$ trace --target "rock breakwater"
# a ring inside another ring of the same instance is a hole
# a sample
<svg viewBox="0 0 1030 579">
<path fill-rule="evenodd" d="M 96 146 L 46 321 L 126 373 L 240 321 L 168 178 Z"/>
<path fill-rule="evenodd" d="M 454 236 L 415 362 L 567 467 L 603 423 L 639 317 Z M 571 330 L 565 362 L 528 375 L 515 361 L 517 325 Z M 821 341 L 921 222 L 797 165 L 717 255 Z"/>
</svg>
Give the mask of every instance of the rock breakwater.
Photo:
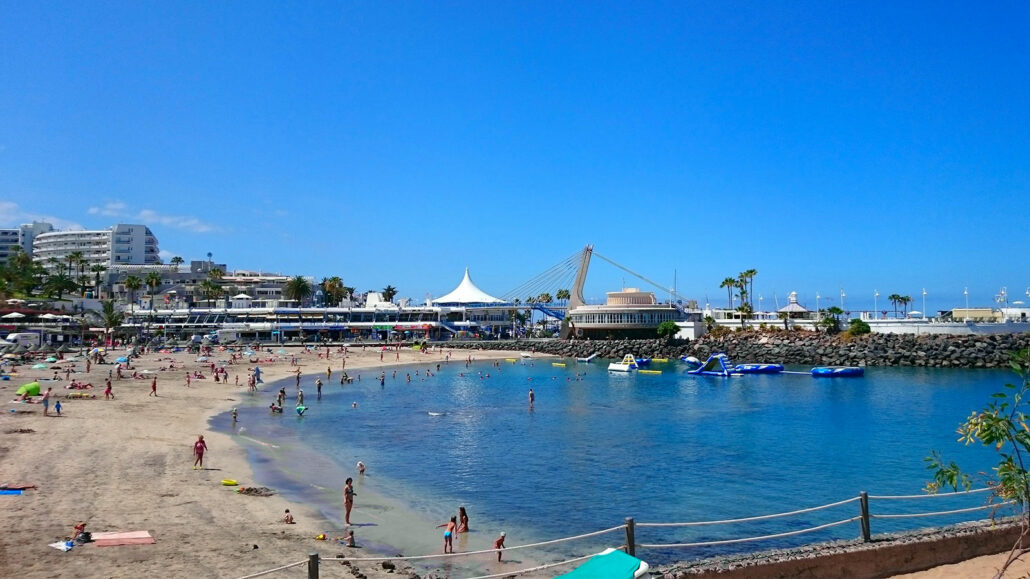
<svg viewBox="0 0 1030 579">
<path fill-rule="evenodd" d="M 459 349 L 486 349 L 544 353 L 567 358 L 586 357 L 596 353 L 601 358 L 620 358 L 627 354 L 643 357 L 678 359 L 681 355 L 693 356 L 703 361 L 712 353 L 725 352 L 734 362 L 775 363 L 809 365 L 887 366 L 981 368 L 1008 367 L 1010 352 L 1030 347 L 1030 334 L 1012 334 L 975 336 L 875 334 L 853 337 L 812 332 L 737 332 L 720 336 L 707 335 L 693 341 L 637 340 L 524 340 L 449 342 L 445 347 Z"/>
</svg>

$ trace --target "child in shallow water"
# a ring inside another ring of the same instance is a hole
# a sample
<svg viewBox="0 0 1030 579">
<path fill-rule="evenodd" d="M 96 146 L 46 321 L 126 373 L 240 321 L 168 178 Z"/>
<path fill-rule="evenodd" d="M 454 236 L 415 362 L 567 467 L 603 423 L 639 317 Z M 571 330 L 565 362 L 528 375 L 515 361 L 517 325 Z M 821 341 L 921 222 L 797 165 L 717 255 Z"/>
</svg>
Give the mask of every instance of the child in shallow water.
<svg viewBox="0 0 1030 579">
<path fill-rule="evenodd" d="M 443 550 L 444 554 L 453 553 L 453 536 L 456 531 L 457 523 L 457 516 L 452 516 L 448 522 L 437 526 L 436 528 L 445 527 Z"/>
</svg>

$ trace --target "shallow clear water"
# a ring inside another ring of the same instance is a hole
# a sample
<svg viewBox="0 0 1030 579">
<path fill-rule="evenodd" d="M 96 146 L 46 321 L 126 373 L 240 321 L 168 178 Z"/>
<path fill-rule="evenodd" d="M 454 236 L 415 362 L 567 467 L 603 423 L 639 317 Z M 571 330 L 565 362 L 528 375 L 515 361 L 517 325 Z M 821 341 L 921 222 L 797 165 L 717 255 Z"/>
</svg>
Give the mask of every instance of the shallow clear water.
<svg viewBox="0 0 1030 579">
<path fill-rule="evenodd" d="M 533 365 L 450 362 L 426 379 L 424 366 L 401 367 L 380 386 L 377 372 L 364 372 L 362 381 L 346 386 L 326 385 L 322 401 L 314 400 L 313 375 L 304 379 L 309 410 L 305 416 L 268 414 L 273 387 L 239 410 L 246 437 L 279 446 L 249 445 L 259 484 L 277 485 L 339 522 L 339 489 L 361 459 L 375 479 L 375 491 L 402 503 L 427 520 L 444 522 L 460 503 L 468 507 L 473 530 L 494 537 L 498 529 L 508 529 L 512 545 L 615 527 L 630 515 L 638 522 L 706 521 L 784 512 L 851 498 L 864 490 L 873 495 L 919 494 L 929 477 L 923 459 L 935 448 L 972 471 L 990 469 L 994 454 L 956 443 L 955 426 L 1015 376 L 1006 371 L 872 368 L 861 379 L 816 379 L 795 374 L 722 378 L 689 376 L 680 363 L 657 364 L 663 375 L 608 374 L 605 365 L 568 363 L 564 369 L 538 359 Z M 638 543 L 688 542 L 779 533 L 849 518 L 859 513 L 857 502 L 798 517 L 730 526 L 637 530 Z M 860 535 L 857 522 L 813 534 L 742 545 L 644 553 L 651 563 L 731 551 L 754 550 Z M 873 501 L 872 513 L 935 511 L 983 504 L 985 494 L 959 500 Z M 978 513 L 918 520 L 873 519 L 873 534 L 984 517 Z M 410 554 L 427 546 L 390 544 Z M 531 386 L 537 397 L 531 410 L 526 396 Z M 605 544 L 615 545 L 624 537 L 610 535 Z M 217 427 L 229 424 L 223 415 L 213 421 Z M 292 399 L 293 379 L 283 383 Z M 557 550 L 583 553 L 575 546 Z"/>
</svg>

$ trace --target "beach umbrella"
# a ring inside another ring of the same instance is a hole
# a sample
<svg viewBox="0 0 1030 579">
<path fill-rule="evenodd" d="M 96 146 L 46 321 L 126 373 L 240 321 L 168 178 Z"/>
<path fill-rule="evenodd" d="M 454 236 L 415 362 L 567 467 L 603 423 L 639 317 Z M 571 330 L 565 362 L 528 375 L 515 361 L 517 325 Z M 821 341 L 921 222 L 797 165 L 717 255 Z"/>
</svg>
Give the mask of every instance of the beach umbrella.
<svg viewBox="0 0 1030 579">
<path fill-rule="evenodd" d="M 35 396 L 39 395 L 40 390 L 40 386 L 38 382 L 30 382 L 18 388 L 16 392 L 17 395 L 26 396 Z"/>
<path fill-rule="evenodd" d="M 49 363 L 54 363 L 58 362 L 58 358 L 52 356 L 47 358 L 46 359 L 45 361 Z"/>
<path fill-rule="evenodd" d="M 29 348 L 22 344 L 20 344 L 15 348 L 15 352 L 20 353 L 26 352 L 29 351 Z"/>
<path fill-rule="evenodd" d="M 9 319 L 25 318 L 25 315 L 17 312 L 12 312 L 1 316 L 0 317 L 0 318 Z"/>
<path fill-rule="evenodd" d="M 64 353 L 66 353 L 72 350 L 71 349 L 67 344 L 62 344 L 62 346 L 56 350 L 59 352 Z"/>
<path fill-rule="evenodd" d="M 27 351 L 31 352 L 35 352 L 39 351 L 39 345 L 33 344 L 27 348 Z"/>
<path fill-rule="evenodd" d="M 50 320 L 57 319 L 60 317 L 58 316 L 50 313 L 46 313 L 39 316 L 41 319 L 45 319 Z"/>
<path fill-rule="evenodd" d="M 32 366 L 32 369 L 46 369 L 47 365 L 43 363 L 39 363 Z"/>
</svg>

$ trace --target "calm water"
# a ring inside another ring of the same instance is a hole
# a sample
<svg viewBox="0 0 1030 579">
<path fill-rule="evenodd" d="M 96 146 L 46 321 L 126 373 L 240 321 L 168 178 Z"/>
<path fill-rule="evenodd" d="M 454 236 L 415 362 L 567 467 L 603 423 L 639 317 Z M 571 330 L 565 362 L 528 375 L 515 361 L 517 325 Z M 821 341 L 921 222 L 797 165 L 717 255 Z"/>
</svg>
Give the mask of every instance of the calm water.
<svg viewBox="0 0 1030 579">
<path fill-rule="evenodd" d="M 972 471 L 989 469 L 995 456 L 977 447 L 963 447 L 956 442 L 955 426 L 1015 376 L 1005 371 L 872 368 L 863 379 L 821 379 L 790 375 L 721 378 L 689 376 L 680 363 L 658 364 L 663 375 L 607 374 L 605 364 L 579 364 L 569 360 L 566 369 L 541 360 L 532 365 L 451 362 L 426 379 L 426 365 L 399 368 L 381 388 L 376 373 L 368 372 L 352 386 L 326 385 L 322 401 L 314 401 L 314 374 L 303 379 L 310 410 L 302 419 L 291 413 L 293 380 L 283 383 L 291 396 L 285 416 L 269 416 L 272 386 L 239 411 L 246 438 L 279 444 L 275 452 L 251 443 L 258 483 L 285 489 L 289 497 L 317 505 L 328 518 L 339 521 L 339 490 L 359 459 L 367 464 L 377 492 L 401 502 L 427 520 L 443 522 L 459 503 L 468 506 L 473 529 L 493 537 L 500 528 L 519 534 L 513 545 L 618 526 L 629 515 L 639 522 L 704 521 L 784 512 L 851 498 L 864 489 L 872 495 L 918 494 L 929 477 L 923 459 L 935 448 Z M 857 514 L 857 503 L 796 518 L 741 525 L 670 530 L 638 529 L 637 542 L 686 542 L 777 533 L 844 519 Z M 812 535 L 713 549 L 644 553 L 650 562 L 859 536 L 857 522 Z M 873 513 L 935 511 L 982 504 L 985 494 L 963 500 L 873 501 Z M 874 533 L 980 518 L 977 513 L 926 520 L 873 520 Z M 536 394 L 535 408 L 530 411 L 526 394 L 531 386 Z M 419 546 L 391 544 L 410 553 Z M 216 425 L 226 426 L 225 416 L 215 418 Z"/>
</svg>

